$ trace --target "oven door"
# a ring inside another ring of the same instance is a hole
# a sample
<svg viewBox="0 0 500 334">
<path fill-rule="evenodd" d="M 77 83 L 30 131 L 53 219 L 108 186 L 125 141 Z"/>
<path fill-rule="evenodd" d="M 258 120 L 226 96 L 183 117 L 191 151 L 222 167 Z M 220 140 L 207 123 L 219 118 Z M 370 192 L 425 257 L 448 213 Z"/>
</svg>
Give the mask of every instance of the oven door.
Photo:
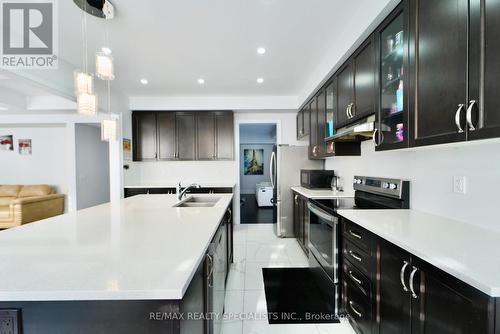
<svg viewBox="0 0 500 334">
<path fill-rule="evenodd" d="M 308 204 L 310 217 L 309 234 L 309 247 L 312 254 L 335 284 L 338 284 L 338 218 L 328 213 L 311 203 Z"/>
</svg>

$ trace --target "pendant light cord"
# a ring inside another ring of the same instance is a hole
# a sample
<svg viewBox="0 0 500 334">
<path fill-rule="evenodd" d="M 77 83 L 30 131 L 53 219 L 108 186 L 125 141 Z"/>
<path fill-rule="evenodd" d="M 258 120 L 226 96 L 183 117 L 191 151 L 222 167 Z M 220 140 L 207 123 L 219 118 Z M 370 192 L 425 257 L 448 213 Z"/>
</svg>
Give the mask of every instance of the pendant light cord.
<svg viewBox="0 0 500 334">
<path fill-rule="evenodd" d="M 86 14 L 87 6 L 87 0 L 83 0 L 82 17 L 82 38 L 83 46 L 82 44 L 83 54 L 83 60 L 82 58 L 83 66 L 83 71 L 84 73 L 88 73 L 88 46 L 87 25 L 87 18 Z"/>
</svg>

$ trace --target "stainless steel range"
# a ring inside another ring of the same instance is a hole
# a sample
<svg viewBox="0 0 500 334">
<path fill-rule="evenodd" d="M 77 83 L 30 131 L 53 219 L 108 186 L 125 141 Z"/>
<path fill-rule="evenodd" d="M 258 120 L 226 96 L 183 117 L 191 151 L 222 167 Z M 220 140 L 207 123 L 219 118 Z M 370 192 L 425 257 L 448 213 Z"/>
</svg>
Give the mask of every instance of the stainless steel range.
<svg viewBox="0 0 500 334">
<path fill-rule="evenodd" d="M 325 290 L 329 298 L 333 298 L 335 305 L 335 312 L 338 312 L 339 278 L 339 238 L 340 234 L 338 210 L 345 209 L 409 209 L 409 181 L 395 179 L 371 177 L 355 176 L 353 182 L 356 196 L 352 199 L 340 199 L 310 200 L 308 205 L 310 218 L 309 223 L 309 246 L 310 252 L 309 259 L 310 265 L 314 270 L 318 282 Z"/>
</svg>

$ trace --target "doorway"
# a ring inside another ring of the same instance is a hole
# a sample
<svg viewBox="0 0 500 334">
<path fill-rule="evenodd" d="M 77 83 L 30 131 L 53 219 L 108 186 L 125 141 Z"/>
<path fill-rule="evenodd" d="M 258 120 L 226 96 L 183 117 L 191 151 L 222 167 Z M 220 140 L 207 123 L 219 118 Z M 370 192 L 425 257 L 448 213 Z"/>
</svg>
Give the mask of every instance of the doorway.
<svg viewBox="0 0 500 334">
<path fill-rule="evenodd" d="M 270 180 L 270 171 L 269 164 L 274 147 L 277 143 L 277 127 L 275 123 L 252 123 L 250 124 L 239 124 L 239 141 L 240 145 L 239 149 L 240 207 L 240 224 L 269 224 L 273 223 L 273 208 L 271 200 L 273 196 L 273 189 Z"/>
</svg>

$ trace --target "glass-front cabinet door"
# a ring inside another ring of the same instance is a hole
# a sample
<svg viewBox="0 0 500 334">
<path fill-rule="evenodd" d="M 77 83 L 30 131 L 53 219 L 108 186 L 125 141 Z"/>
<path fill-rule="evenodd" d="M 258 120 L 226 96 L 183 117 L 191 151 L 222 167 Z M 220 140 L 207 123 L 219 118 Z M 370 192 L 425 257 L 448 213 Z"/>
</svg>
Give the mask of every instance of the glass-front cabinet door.
<svg viewBox="0 0 500 334">
<path fill-rule="evenodd" d="M 407 11 L 404 7 L 404 5 L 400 5 L 388 18 L 377 32 L 377 41 L 379 57 L 379 107 L 377 121 L 377 129 L 374 135 L 374 139 L 377 150 L 391 149 L 408 147 L 408 98 L 407 94 L 408 90 L 407 70 L 408 66 L 408 46 Z"/>
<path fill-rule="evenodd" d="M 335 145 L 331 138 L 335 135 L 335 129 L 337 117 L 337 81 L 335 76 L 332 81 L 326 85 L 326 119 L 325 130 L 326 152 L 326 156 L 333 156 L 335 153 Z"/>
</svg>

